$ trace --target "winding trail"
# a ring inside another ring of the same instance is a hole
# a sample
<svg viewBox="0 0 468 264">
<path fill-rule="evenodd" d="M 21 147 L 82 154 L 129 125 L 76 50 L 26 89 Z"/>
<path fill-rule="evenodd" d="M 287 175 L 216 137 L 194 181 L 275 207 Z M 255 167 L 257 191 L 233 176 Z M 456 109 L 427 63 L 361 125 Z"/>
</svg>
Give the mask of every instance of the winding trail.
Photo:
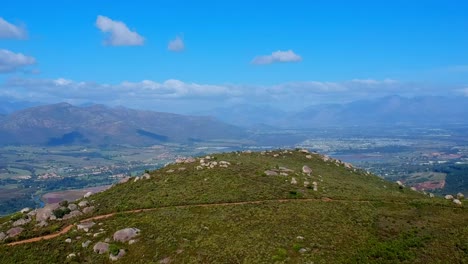
<svg viewBox="0 0 468 264">
<path fill-rule="evenodd" d="M 78 222 L 80 223 L 109 218 L 117 214 L 132 214 L 170 208 L 181 208 L 204 207 L 231 206 L 239 205 L 254 204 L 259 204 L 269 202 L 277 202 L 281 203 L 290 202 L 308 202 L 312 201 L 321 202 L 362 202 L 364 203 L 375 202 L 371 200 L 350 200 L 332 199 L 325 197 L 321 198 L 295 199 L 278 199 L 256 200 L 252 201 L 232 202 L 214 203 L 194 204 L 167 206 L 152 208 L 130 210 L 128 211 L 116 212 L 92 217 L 81 220 Z M 19 241 L 12 242 L 5 245 L 14 246 L 18 245 L 31 243 L 43 240 L 47 240 L 52 239 L 65 234 L 69 232 L 76 224 L 71 224 L 66 226 L 60 231 L 56 233 L 32 238 Z"/>
</svg>

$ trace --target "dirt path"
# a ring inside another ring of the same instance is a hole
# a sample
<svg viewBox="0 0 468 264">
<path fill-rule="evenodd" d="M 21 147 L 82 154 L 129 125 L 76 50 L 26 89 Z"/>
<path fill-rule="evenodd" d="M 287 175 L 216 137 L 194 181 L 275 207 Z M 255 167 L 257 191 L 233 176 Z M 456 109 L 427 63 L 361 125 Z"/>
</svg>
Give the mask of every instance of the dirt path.
<svg viewBox="0 0 468 264">
<path fill-rule="evenodd" d="M 196 204 L 180 205 L 159 207 L 155 208 L 139 209 L 113 213 L 91 217 L 86 219 L 80 220 L 80 223 L 109 218 L 117 214 L 131 214 L 152 211 L 163 209 L 172 208 L 179 208 L 202 207 L 231 206 L 239 205 L 254 204 L 259 204 L 267 202 L 279 202 L 281 203 L 294 201 L 297 202 L 317 201 L 328 202 L 340 202 L 344 201 L 357 202 L 370 202 L 372 201 L 360 200 L 335 200 L 325 197 L 323 198 L 295 199 L 281 199 L 259 200 L 254 201 L 232 202 L 217 203 L 201 204 Z M 9 243 L 6 245 L 13 246 L 23 244 L 31 243 L 43 240 L 47 240 L 52 239 L 67 233 L 76 225 L 72 224 L 65 227 L 60 231 L 56 233 L 28 239 Z"/>
</svg>

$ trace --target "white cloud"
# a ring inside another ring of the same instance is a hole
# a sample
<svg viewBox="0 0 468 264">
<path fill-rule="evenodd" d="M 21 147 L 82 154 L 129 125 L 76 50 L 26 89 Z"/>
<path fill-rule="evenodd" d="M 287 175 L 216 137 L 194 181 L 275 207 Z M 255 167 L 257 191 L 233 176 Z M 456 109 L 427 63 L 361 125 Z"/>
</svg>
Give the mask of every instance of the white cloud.
<svg viewBox="0 0 468 264">
<path fill-rule="evenodd" d="M 34 64 L 36 61 L 33 57 L 27 56 L 20 53 L 15 53 L 11 51 L 3 49 L 0 49 L 0 73 L 12 72 L 17 70 L 22 67 Z"/>
<path fill-rule="evenodd" d="M 0 39 L 23 39 L 27 38 L 27 33 L 25 29 L 19 26 L 14 25 L 5 20 L 1 17 L 0 18 Z"/>
<path fill-rule="evenodd" d="M 183 51 L 185 47 L 183 39 L 181 37 L 177 36 L 174 40 L 169 41 L 168 46 L 168 50 L 178 52 Z"/>
<path fill-rule="evenodd" d="M 144 38 L 134 31 L 131 31 L 126 25 L 126 24 L 120 21 L 116 21 L 104 16 L 99 15 L 96 21 L 96 25 L 100 30 L 108 35 L 104 41 L 104 45 L 119 46 L 136 46 L 144 44 Z"/>
<path fill-rule="evenodd" d="M 252 64 L 259 64 L 257 65 L 266 64 L 270 64 L 278 62 L 283 62 L 281 63 L 288 62 L 298 62 L 302 60 L 302 58 L 291 50 L 286 51 L 282 51 L 278 50 L 279 51 L 274 52 L 270 55 L 257 56 L 252 60 Z"/>
</svg>

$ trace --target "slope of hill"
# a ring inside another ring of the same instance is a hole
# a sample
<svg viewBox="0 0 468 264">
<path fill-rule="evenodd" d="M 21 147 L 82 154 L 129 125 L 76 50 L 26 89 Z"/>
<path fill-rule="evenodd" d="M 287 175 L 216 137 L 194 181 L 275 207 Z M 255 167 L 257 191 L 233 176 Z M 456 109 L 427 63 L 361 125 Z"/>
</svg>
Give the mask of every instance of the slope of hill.
<svg viewBox="0 0 468 264">
<path fill-rule="evenodd" d="M 78 107 L 65 103 L 35 107 L 15 112 L 5 117 L 0 127 L 0 134 L 4 135 L 0 140 L 0 144 L 46 144 L 51 145 L 76 144 L 119 144 L 146 145 L 164 142 L 188 142 L 196 140 L 237 139 L 244 137 L 245 135 L 243 130 L 234 126 L 223 123 L 213 118 L 189 116 L 147 111 L 141 111 L 124 108 L 110 108 L 100 105 L 94 105 L 86 107 Z"/>
<path fill-rule="evenodd" d="M 70 204 L 52 205 L 31 213 L 20 213 L 0 219 L 0 235 L 7 236 L 3 243 L 14 243 L 0 246 L 0 263 L 110 263 L 112 258 L 122 258 L 115 263 L 287 263 L 463 263 L 468 261 L 468 210 L 463 206 L 441 198 L 432 198 L 425 194 L 388 182 L 348 164 L 317 154 L 299 150 L 282 150 L 262 153 L 236 152 L 214 155 L 210 157 L 181 159 L 163 168 L 116 185 L 106 191 L 92 195 Z M 50 220 L 53 208 L 54 214 L 67 220 Z"/>
</svg>

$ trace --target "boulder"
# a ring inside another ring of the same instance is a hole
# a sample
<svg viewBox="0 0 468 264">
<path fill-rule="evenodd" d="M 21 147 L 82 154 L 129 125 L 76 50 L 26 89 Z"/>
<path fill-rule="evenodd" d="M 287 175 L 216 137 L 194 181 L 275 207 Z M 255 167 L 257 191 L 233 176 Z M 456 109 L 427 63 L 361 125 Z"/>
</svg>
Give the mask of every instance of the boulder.
<svg viewBox="0 0 468 264">
<path fill-rule="evenodd" d="M 89 198 L 93 193 L 92 192 L 88 192 L 82 197 L 85 198 Z"/>
<path fill-rule="evenodd" d="M 453 200 L 454 199 L 453 195 L 445 195 L 445 199 L 448 200 Z"/>
<path fill-rule="evenodd" d="M 83 231 L 88 232 L 90 228 L 91 228 L 96 224 L 93 222 L 84 222 L 77 225 L 77 227 L 78 230 L 85 230 Z"/>
<path fill-rule="evenodd" d="M 103 254 L 109 251 L 109 244 L 107 243 L 101 242 L 99 242 L 95 244 L 93 248 L 93 251 L 99 254 Z"/>
<path fill-rule="evenodd" d="M 124 228 L 126 229 L 119 230 L 114 233 L 113 237 L 114 241 L 125 242 L 126 242 L 136 237 L 140 232 L 140 230 L 136 228 Z"/>
<path fill-rule="evenodd" d="M 0 232 L 0 241 L 2 241 L 6 238 L 6 234 L 4 232 Z"/>
<path fill-rule="evenodd" d="M 458 199 L 454 199 L 453 202 L 454 203 L 458 205 L 462 205 L 462 202 Z"/>
<path fill-rule="evenodd" d="M 68 214 L 62 217 L 64 218 L 61 219 L 66 220 L 76 217 L 80 216 L 84 213 L 79 212 L 81 211 L 75 210 L 73 211 L 72 211 Z"/>
<path fill-rule="evenodd" d="M 270 176 L 276 176 L 279 174 L 275 171 L 271 170 L 267 170 L 263 173 L 265 173 L 265 175 Z"/>
<path fill-rule="evenodd" d="M 21 210 L 19 211 L 24 214 L 30 212 L 31 210 L 31 208 L 27 207 L 25 208 L 24 208 Z"/>
<path fill-rule="evenodd" d="M 306 165 L 305 164 L 302 168 L 302 172 L 309 175 L 312 173 L 312 169 Z"/>
<path fill-rule="evenodd" d="M 20 219 L 19 219 L 14 222 L 13 221 L 13 225 L 14 227 L 18 226 L 21 226 L 26 224 L 32 221 L 31 220 L 30 218 L 22 218 Z"/>
<path fill-rule="evenodd" d="M 68 206 L 68 209 L 70 209 L 70 211 L 73 211 L 78 209 L 78 206 L 76 204 L 72 203 L 71 202 Z"/>
<path fill-rule="evenodd" d="M 115 261 L 116 261 L 123 257 L 126 253 L 124 249 L 120 249 L 117 255 L 110 254 L 109 257 L 110 260 Z"/>
<path fill-rule="evenodd" d="M 150 174 L 146 173 L 144 174 L 143 174 L 142 178 L 145 179 L 150 179 L 151 178 Z"/>
<path fill-rule="evenodd" d="M 67 243 L 71 243 L 72 242 L 71 238 L 68 238 L 64 241 Z"/>
<path fill-rule="evenodd" d="M 460 200 L 464 199 L 464 194 L 463 194 L 459 192 L 460 193 L 457 193 L 456 197 L 458 197 L 456 198 Z"/>
<path fill-rule="evenodd" d="M 14 237 L 20 234 L 24 229 L 20 227 L 15 227 L 13 228 L 12 228 L 7 231 L 7 235 L 10 237 Z"/>
<path fill-rule="evenodd" d="M 83 214 L 87 214 L 93 212 L 95 208 L 94 206 L 89 206 L 91 207 L 87 207 L 83 208 Z"/>
<path fill-rule="evenodd" d="M 312 155 L 306 155 L 305 157 L 308 159 L 312 159 Z"/>
<path fill-rule="evenodd" d="M 78 204 L 79 207 L 85 207 L 89 205 L 88 201 L 86 200 L 82 200 L 84 201 L 80 201 Z"/>
<path fill-rule="evenodd" d="M 53 210 L 54 210 L 60 207 L 61 206 L 57 203 L 53 203 L 55 204 L 49 204 L 44 207 L 37 210 L 36 217 L 36 221 L 39 222 L 45 221 L 49 219 L 52 215 L 53 217 Z"/>
</svg>

